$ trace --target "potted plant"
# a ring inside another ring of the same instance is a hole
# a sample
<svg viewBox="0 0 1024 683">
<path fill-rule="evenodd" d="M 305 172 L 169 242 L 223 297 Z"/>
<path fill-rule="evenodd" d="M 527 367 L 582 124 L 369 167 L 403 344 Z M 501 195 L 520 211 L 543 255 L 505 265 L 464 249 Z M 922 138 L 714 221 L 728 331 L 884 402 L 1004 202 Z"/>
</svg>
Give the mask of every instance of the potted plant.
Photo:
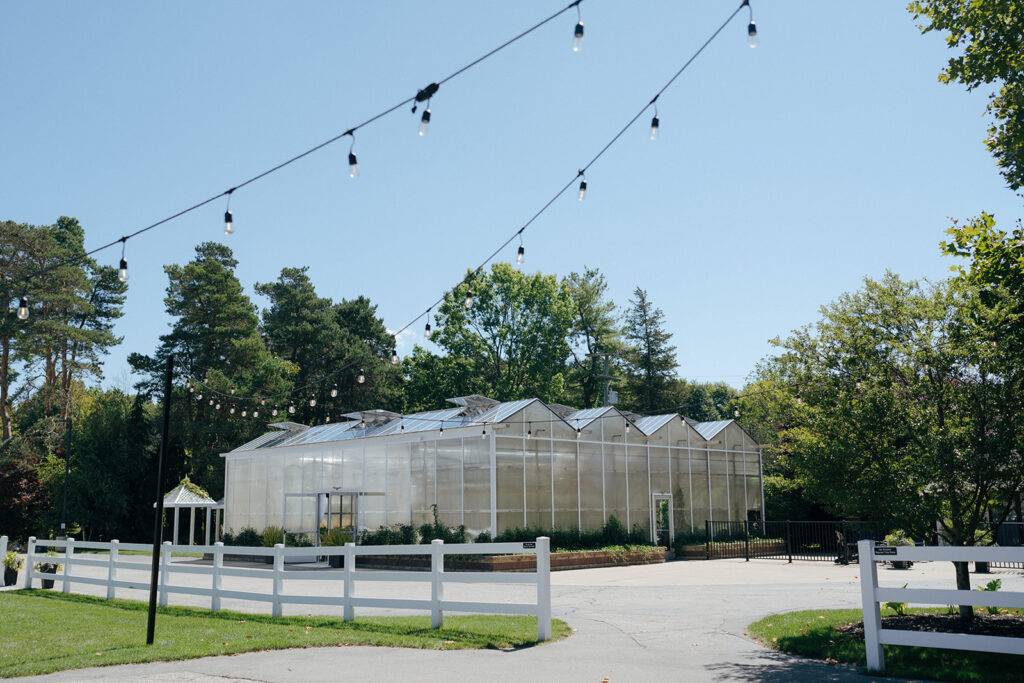
<svg viewBox="0 0 1024 683">
<path fill-rule="evenodd" d="M 62 571 L 63 565 L 54 561 L 48 560 L 48 561 L 36 563 L 34 568 L 36 572 L 40 572 L 50 574 L 55 574 Z M 54 579 L 50 578 L 41 578 L 42 589 L 49 589 L 53 587 Z M 46 553 L 46 557 L 51 558 L 59 557 L 55 551 L 51 550 Z"/>
<path fill-rule="evenodd" d="M 4 569 L 3 577 L 4 581 L 3 585 L 8 586 L 16 585 L 19 571 L 24 565 L 24 558 L 19 554 L 13 551 L 8 551 L 5 556 L 3 561 Z"/>
<path fill-rule="evenodd" d="M 352 541 L 352 532 L 350 528 L 346 529 L 339 527 L 334 527 L 325 532 L 321 532 L 321 545 L 326 547 L 329 546 L 342 546 Z M 344 557 L 340 555 L 332 555 L 328 557 L 330 566 L 336 568 L 342 568 Z"/>
<path fill-rule="evenodd" d="M 898 529 L 885 536 L 884 544 L 888 546 L 914 546 L 914 541 L 902 530 Z M 894 569 L 909 569 L 913 563 L 906 560 L 894 560 L 890 563 Z"/>
</svg>

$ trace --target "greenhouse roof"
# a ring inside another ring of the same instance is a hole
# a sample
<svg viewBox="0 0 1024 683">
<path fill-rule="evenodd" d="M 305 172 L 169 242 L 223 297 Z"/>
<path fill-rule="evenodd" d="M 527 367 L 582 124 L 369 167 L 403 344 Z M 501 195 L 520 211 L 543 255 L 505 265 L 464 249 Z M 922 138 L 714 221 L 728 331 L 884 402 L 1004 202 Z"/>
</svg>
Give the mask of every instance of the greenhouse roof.
<svg viewBox="0 0 1024 683">
<path fill-rule="evenodd" d="M 342 441 L 360 438 L 433 431 L 506 422 L 534 403 L 546 409 L 551 419 L 564 421 L 571 429 L 581 430 L 601 418 L 611 416 L 627 419 L 645 436 L 650 436 L 670 422 L 674 417 L 682 417 L 703 439 L 709 439 L 726 427 L 732 420 L 698 423 L 675 413 L 651 416 L 644 416 L 622 411 L 613 406 L 576 410 L 560 404 L 545 404 L 536 398 L 505 402 L 495 402 L 480 395 L 449 400 L 457 407 L 405 415 L 380 410 L 351 412 L 344 415 L 349 421 L 319 425 L 300 430 L 293 422 L 282 431 L 278 422 L 268 425 L 276 429 L 236 448 L 231 452 L 240 452 L 307 444 Z"/>
</svg>

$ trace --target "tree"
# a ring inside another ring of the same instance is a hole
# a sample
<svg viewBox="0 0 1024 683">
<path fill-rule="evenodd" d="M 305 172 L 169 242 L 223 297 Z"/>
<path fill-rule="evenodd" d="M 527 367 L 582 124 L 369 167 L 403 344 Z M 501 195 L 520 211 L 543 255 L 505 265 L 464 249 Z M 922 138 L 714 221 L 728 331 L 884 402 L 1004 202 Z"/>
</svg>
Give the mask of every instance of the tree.
<svg viewBox="0 0 1024 683">
<path fill-rule="evenodd" d="M 609 370 L 619 365 L 617 358 L 623 348 L 614 302 L 605 299 L 607 284 L 604 276 L 597 268 L 585 268 L 583 274 L 572 273 L 563 280 L 571 304 L 572 322 L 569 330 L 570 364 L 567 379 L 568 403 L 588 409 L 604 403 L 603 390 L 605 380 L 598 375 L 605 374 L 606 362 Z M 596 356 L 597 352 L 610 354 L 605 358 Z"/>
<path fill-rule="evenodd" d="M 645 290 L 637 287 L 630 302 L 630 307 L 626 314 L 623 335 L 630 348 L 626 355 L 628 407 L 640 413 L 654 413 L 673 407 L 670 390 L 676 367 L 675 346 L 670 345 L 671 334 L 664 329 L 664 314 L 651 303 Z"/>
<path fill-rule="evenodd" d="M 691 382 L 681 379 L 675 379 L 670 383 L 671 401 L 678 411 L 687 417 L 701 422 L 730 419 L 734 417 L 733 413 L 736 406 L 737 391 L 724 382 L 709 383 Z"/>
<path fill-rule="evenodd" d="M 941 536 L 951 545 L 972 545 L 990 540 L 988 519 L 1005 520 L 1011 501 L 1024 483 L 1024 444 L 1021 439 L 1024 401 L 1015 373 L 984 325 L 984 306 L 978 289 L 959 279 L 925 287 L 889 274 L 880 282 L 866 280 L 864 289 L 823 308 L 821 321 L 775 342 L 783 351 L 760 366 L 760 379 L 789 390 L 787 427 L 779 434 L 779 450 L 811 494 L 839 515 L 880 519 L 927 537 L 939 522 Z M 958 589 L 970 589 L 966 563 L 955 563 Z M 965 605 L 960 614 L 968 620 L 974 613 Z"/>
<path fill-rule="evenodd" d="M 446 295 L 436 314 L 436 328 L 432 339 L 453 358 L 464 359 L 480 382 L 474 385 L 497 400 L 513 400 L 532 396 L 550 402 L 561 398 L 564 386 L 565 362 L 569 354 L 567 339 L 572 318 L 567 288 L 553 275 L 526 275 L 506 263 L 495 263 L 489 273 L 483 272 L 467 276 L 467 282 Z M 470 309 L 463 306 L 469 286 L 472 290 L 473 301 Z M 419 354 L 411 367 L 415 369 L 426 358 Z M 411 402 L 419 402 L 419 398 L 411 396 Z"/>
<path fill-rule="evenodd" d="M 962 49 L 962 54 L 951 58 L 939 77 L 940 83 L 960 82 L 970 90 L 986 85 L 993 85 L 995 90 L 991 93 L 987 111 L 995 120 L 988 130 L 986 145 L 996 159 L 1002 175 L 1011 189 L 1018 190 L 1024 182 L 1024 38 L 1024 4 L 1019 0 L 915 0 L 908 5 L 916 20 L 923 17 L 927 22 L 918 26 L 922 32 L 947 31 L 946 42 L 949 47 Z"/>
</svg>

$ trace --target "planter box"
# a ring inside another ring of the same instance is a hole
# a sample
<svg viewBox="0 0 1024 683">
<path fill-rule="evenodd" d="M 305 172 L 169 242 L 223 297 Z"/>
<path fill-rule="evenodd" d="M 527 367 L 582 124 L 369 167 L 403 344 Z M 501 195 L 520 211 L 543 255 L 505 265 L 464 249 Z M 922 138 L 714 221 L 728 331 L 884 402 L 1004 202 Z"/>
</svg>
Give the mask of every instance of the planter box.
<svg viewBox="0 0 1024 683">
<path fill-rule="evenodd" d="M 745 541 L 725 542 L 727 543 L 715 542 L 714 547 L 714 559 L 739 558 L 746 558 L 747 546 Z M 767 542 L 759 539 L 756 544 L 752 542 L 750 546 L 751 558 L 766 553 L 774 555 L 784 555 L 786 551 L 785 541 L 780 540 Z M 683 545 L 681 559 L 706 559 L 706 548 L 704 544 L 697 545 Z"/>
<path fill-rule="evenodd" d="M 3 586 L 12 586 L 16 585 L 17 581 L 18 574 L 18 570 L 14 570 L 6 567 L 4 567 L 3 579 L 4 579 Z"/>
<path fill-rule="evenodd" d="M 620 552 L 595 550 L 591 551 L 551 553 L 551 571 L 660 563 L 665 563 L 666 551 L 662 550 L 649 556 L 642 552 Z M 520 572 L 532 572 L 536 570 L 536 555 L 525 555 L 471 556 L 448 556 L 445 561 L 445 571 Z M 357 567 L 362 568 L 397 568 L 430 570 L 430 556 L 364 556 L 357 559 Z"/>
</svg>

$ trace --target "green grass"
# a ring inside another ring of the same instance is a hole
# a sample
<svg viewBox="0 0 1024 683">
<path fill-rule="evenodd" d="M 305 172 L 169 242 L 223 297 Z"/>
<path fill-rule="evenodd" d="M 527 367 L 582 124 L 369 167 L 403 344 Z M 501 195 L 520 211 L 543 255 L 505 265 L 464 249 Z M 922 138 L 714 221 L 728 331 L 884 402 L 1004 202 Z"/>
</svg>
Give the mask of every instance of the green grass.
<svg viewBox="0 0 1024 683">
<path fill-rule="evenodd" d="M 0 591 L 0 677 L 26 676 L 94 666 L 187 659 L 260 650 L 305 647 L 367 645 L 431 649 L 516 648 L 537 644 L 535 617 L 478 615 L 446 616 L 444 629 L 431 629 L 429 616 L 359 618 L 346 624 L 339 616 L 275 617 L 224 611 L 214 614 L 198 608 L 170 607 L 158 609 L 155 644 L 145 645 L 148 603 L 117 599 L 109 601 L 100 598 L 38 590 Z M 565 638 L 571 631 L 561 620 L 553 620 L 553 639 Z"/>
<path fill-rule="evenodd" d="M 791 654 L 828 661 L 850 663 L 866 667 L 866 658 L 864 640 L 837 631 L 835 627 L 862 621 L 861 609 L 823 610 L 801 611 L 771 615 L 748 626 L 750 634 L 767 647 Z M 948 681 L 972 681 L 999 682 L 1020 681 L 1024 656 L 995 654 L 930 648 L 897 646 L 884 646 L 885 675 Z M 946 613 L 945 608 L 908 608 L 906 613 Z M 883 609 L 883 617 L 893 614 L 892 610 Z"/>
</svg>

